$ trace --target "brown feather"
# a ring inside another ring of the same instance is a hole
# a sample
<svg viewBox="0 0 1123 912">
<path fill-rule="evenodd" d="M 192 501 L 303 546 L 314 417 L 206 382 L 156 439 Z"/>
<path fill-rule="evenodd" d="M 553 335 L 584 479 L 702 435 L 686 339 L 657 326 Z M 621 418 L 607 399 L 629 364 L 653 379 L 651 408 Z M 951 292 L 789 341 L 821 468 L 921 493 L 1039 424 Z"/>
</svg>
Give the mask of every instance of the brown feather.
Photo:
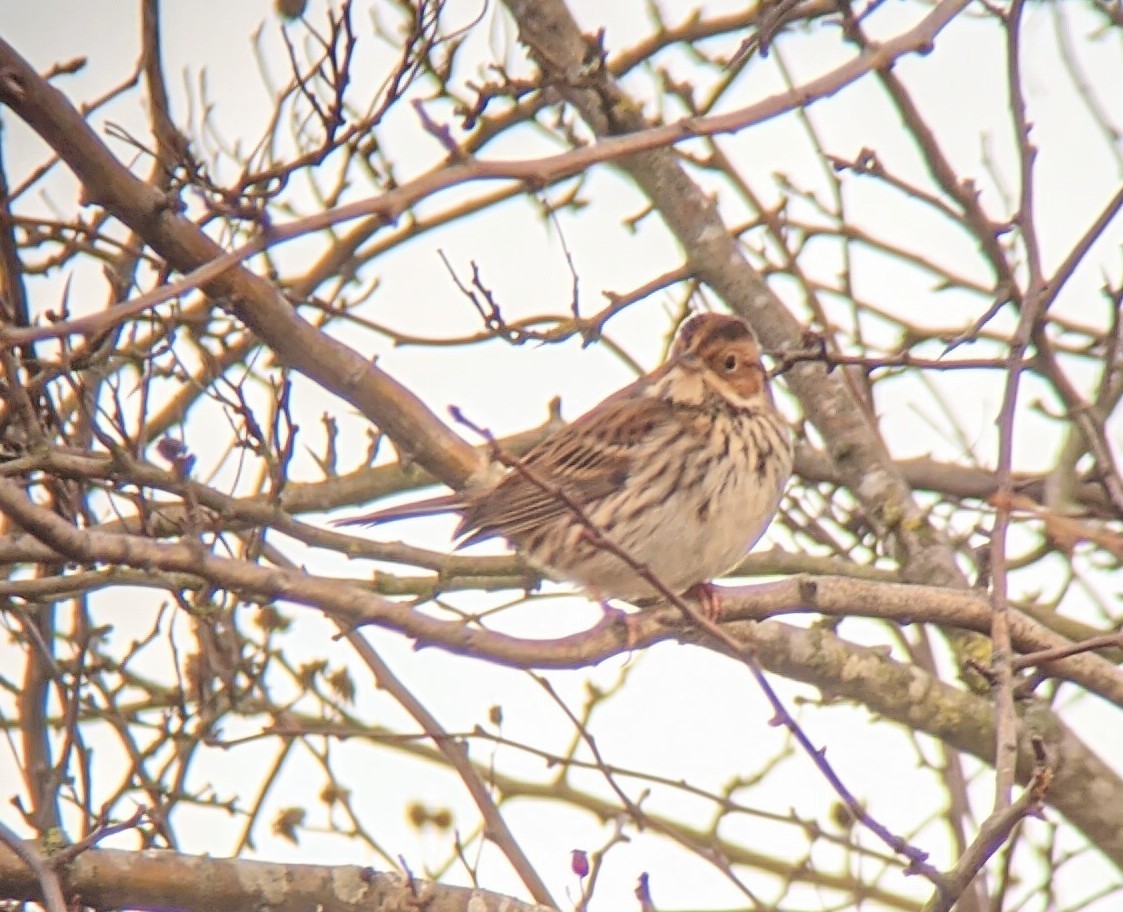
<svg viewBox="0 0 1123 912">
<path fill-rule="evenodd" d="M 630 470 L 635 448 L 660 422 L 668 420 L 673 405 L 664 400 L 642 397 L 649 380 L 643 378 L 603 402 L 595 409 L 548 437 L 530 451 L 524 459 L 525 473 L 516 468 L 503 477 L 494 489 L 468 505 L 456 536 L 468 534 L 461 547 L 497 535 L 516 538 L 552 521 L 570 515 L 570 509 L 552 490 L 559 488 L 580 507 L 621 488 Z M 544 483 L 545 487 L 536 483 L 528 475 Z"/>
</svg>

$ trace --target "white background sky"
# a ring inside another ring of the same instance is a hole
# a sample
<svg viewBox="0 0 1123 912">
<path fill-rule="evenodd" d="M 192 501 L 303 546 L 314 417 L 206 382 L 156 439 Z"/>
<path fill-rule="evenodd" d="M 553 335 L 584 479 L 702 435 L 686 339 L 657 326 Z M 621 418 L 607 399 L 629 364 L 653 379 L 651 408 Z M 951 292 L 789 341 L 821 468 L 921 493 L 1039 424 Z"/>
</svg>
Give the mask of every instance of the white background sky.
<svg viewBox="0 0 1123 912">
<path fill-rule="evenodd" d="M 579 706 L 587 678 L 607 685 L 626 672 L 630 684 L 595 717 L 599 747 L 614 765 L 659 769 L 674 778 L 717 789 L 733 772 L 751 776 L 783 741 L 746 672 L 709 652 L 667 645 L 587 672 L 550 675 L 571 706 Z M 372 265 L 380 283 L 366 315 L 394 327 L 436 337 L 475 331 L 479 319 L 457 291 L 437 253 L 441 250 L 464 276 L 475 259 L 508 317 L 568 310 L 572 281 L 556 229 L 523 200 L 417 240 Z M 500 435 L 542 422 L 550 397 L 561 394 L 565 416 L 573 417 L 631 378 L 630 370 L 603 347 L 487 345 L 485 358 L 473 349 L 393 348 L 383 337 L 347 329 L 346 340 L 405 382 L 440 414 L 452 403 Z M 258 73 L 258 47 L 277 85 L 288 76 L 276 19 L 266 2 L 163 2 L 164 64 L 176 122 L 197 125 L 202 85 L 226 140 L 252 144 L 270 116 L 271 98 Z M 1026 90 L 1040 148 L 1038 216 L 1046 268 L 1055 267 L 1119 184 L 1121 147 L 1105 141 L 1075 97 L 1059 59 L 1053 6 L 1029 5 L 1025 27 Z M 960 171 L 974 175 L 993 214 L 1002 214 L 1001 194 L 1017 190 L 1001 53 L 990 24 L 963 16 L 939 38 L 935 53 L 897 66 Z M 96 97 L 131 73 L 139 47 L 137 3 L 0 0 L 0 34 L 41 69 L 79 55 L 89 60 L 81 74 L 56 81 L 75 103 Z M 453 732 L 486 723 L 489 706 L 502 701 L 506 735 L 561 750 L 571 734 L 546 696 L 520 673 L 428 651 L 417 653 L 398 636 L 372 633 L 384 657 Z M 677 247 L 654 217 L 633 233 L 619 226 L 619 215 L 643 210 L 642 196 L 609 168 L 598 168 L 583 191 L 593 211 L 560 222 L 579 275 L 583 311 L 602 307 L 604 291 L 625 292 L 682 261 Z M 800 711 L 800 719 L 851 789 L 886 825 L 906 832 L 926 816 L 936 782 L 918 766 L 897 733 L 858 710 L 836 707 Z M 407 826 L 401 805 L 417 796 L 470 822 L 474 815 L 456 777 L 439 769 L 420 773 L 409 759 L 343 746 L 337 749 L 337 779 L 416 874 L 447 856 L 445 840 Z M 649 870 L 659 908 L 744 904 L 742 897 L 706 870 L 650 837 L 617 849 L 600 890 L 600 909 L 627 908 L 637 873 Z M 832 154 L 851 158 L 868 145 L 893 170 L 920 180 L 921 162 L 879 88 L 863 83 L 813 107 L 810 115 Z M 961 236 L 870 181 L 850 177 L 844 185 L 857 222 L 985 282 L 983 263 Z M 986 307 L 984 298 L 935 291 L 929 276 L 869 254 L 854 264 L 857 292 L 924 325 L 960 328 Z M 612 827 L 569 811 L 527 802 L 504 809 L 558 897 L 570 886 L 569 849 L 597 849 Z M 913 379 L 900 379 L 878 403 L 887 442 L 896 456 L 965 457 L 947 419 Z M 721 142 L 732 158 L 753 163 L 761 193 L 781 193 L 766 177 L 783 170 L 810 191 L 826 192 L 822 168 L 795 122 L 763 124 Z M 782 38 L 774 58 L 750 66 L 719 111 L 783 90 L 776 56 L 801 79 L 827 71 L 850 55 L 828 28 Z M 963 373 L 939 379 L 978 460 L 993 465 L 1000 385 Z M 1122 227 L 1117 221 L 1057 304 L 1057 312 L 1090 324 L 1105 324 L 1108 308 L 1098 291 L 1106 273 L 1119 282 Z M 750 795 L 756 805 L 824 820 L 835 796 L 801 757 Z M 657 363 L 675 297 L 648 300 L 609 325 L 613 337 L 645 368 Z M 598 611 L 575 598 L 529 605 L 503 619 L 504 628 L 541 638 L 575 632 L 595 620 Z M 329 834 L 307 834 L 296 848 L 260 829 L 255 835 L 259 858 L 330 863 L 370 863 L 364 848 Z M 403 108 L 381 133 L 402 181 L 437 164 L 443 152 Z M 643 3 L 574 0 L 583 28 L 605 27 L 608 50 L 626 46 L 646 29 Z M 272 752 L 252 744 L 203 758 L 194 774 L 233 795 L 256 777 Z M 331 410 L 355 442 L 348 467 L 366 451 L 364 421 L 311 385 L 297 384 L 307 446 L 320 447 L 319 413 Z M 224 854 L 238 829 L 214 813 L 184 809 L 177 820 L 185 851 Z M 1016 442 L 1019 468 L 1048 468 L 1060 443 L 1055 424 L 1023 408 Z M 498 57 L 517 69 L 523 58 L 510 24 L 491 7 L 471 40 L 480 61 Z M 1065 715 L 1107 757 L 1123 757 L 1116 716 L 1087 701 Z M 3 155 L 13 184 L 40 161 L 43 148 L 5 111 Z M 1123 86 L 1119 40 L 1082 44 L 1081 62 L 1093 86 Z M 322 782 L 312 762 L 299 758 L 273 790 L 276 807 L 312 801 Z M 359 12 L 357 98 L 367 72 L 372 93 L 391 58 Z M 123 641 L 145 629 L 151 609 L 147 596 L 131 594 L 101 607 Z M 298 657 L 346 661 L 346 650 L 297 609 L 303 625 L 290 643 Z M 374 724 L 400 727 L 402 713 L 359 672 L 358 713 Z M 90 123 L 102 134 L 111 122 L 146 137 L 145 113 L 130 94 L 95 114 Z M 1072 864 L 1061 887 L 1071 901 L 1119 873 L 1093 860 Z M 928 8 L 893 0 L 869 22 L 876 38 L 909 28 Z M 312 262 L 325 242 L 318 236 L 288 244 L 274 254 L 289 274 Z M 393 530 L 412 542 L 445 547 L 451 523 L 438 520 Z M 524 132 L 486 152 L 491 157 L 521 157 L 555 150 Z M 234 467 L 207 462 L 203 413 L 183 431 L 205 470 L 230 479 Z M 39 205 L 71 212 L 74 187 L 59 177 L 42 186 Z M 323 573 L 365 573 L 332 557 L 291 547 L 290 556 Z M 31 284 L 37 308 L 54 306 L 67 275 L 54 274 Z M 803 264 L 825 278 L 838 271 L 837 251 L 824 242 Z M 0 809 L 18 788 L 10 750 L 0 745 Z M 916 837 L 940 866 L 951 862 L 941 830 L 928 826 Z M 787 838 L 798 853 L 803 837 L 772 826 L 748 838 L 774 852 Z M 501 861 L 483 865 L 489 889 L 518 891 L 518 883 Z M 1077 4 L 1063 5 L 1072 35 L 1086 35 L 1095 24 Z M 97 283 L 88 298 L 72 291 L 73 310 L 102 308 L 105 294 Z M 539 765 L 501 748 L 498 762 L 506 769 L 537 771 Z M 848 623 L 843 634 L 882 643 L 882 630 Z M 1103 90 L 1116 126 L 1123 125 L 1119 91 Z M 452 3 L 466 24 L 479 13 L 479 3 Z M 681 77 L 697 72 L 686 59 L 664 60 Z M 312 459 L 296 462 L 296 477 L 319 477 Z M 635 73 L 624 84 L 644 98 L 647 76 Z M 735 201 L 722 200 L 727 222 L 746 216 Z M 796 291 L 777 282 L 797 313 L 805 313 Z M 982 164 L 989 155 L 1006 187 L 996 186 Z M 895 881 L 888 886 L 925 895 L 923 884 Z M 290 198 L 307 214 L 315 205 L 296 189 Z M 785 697 L 816 696 L 806 688 L 784 686 Z M 160 674 L 167 656 L 153 650 L 152 673 Z M 706 826 L 713 809 L 699 805 L 697 826 Z M 870 323 L 864 331 L 888 339 L 886 327 Z M 309 17 L 321 23 L 324 6 L 313 2 Z M 714 891 L 701 898 L 694 886 L 703 882 Z M 1026 403 L 1041 392 L 1027 383 Z"/>
</svg>

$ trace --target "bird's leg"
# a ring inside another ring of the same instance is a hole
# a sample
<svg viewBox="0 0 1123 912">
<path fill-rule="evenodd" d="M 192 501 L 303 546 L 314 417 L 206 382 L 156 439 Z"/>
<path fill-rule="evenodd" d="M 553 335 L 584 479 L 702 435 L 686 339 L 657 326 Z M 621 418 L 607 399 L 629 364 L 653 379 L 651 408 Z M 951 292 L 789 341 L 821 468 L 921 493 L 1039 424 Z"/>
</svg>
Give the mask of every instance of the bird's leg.
<svg viewBox="0 0 1123 912">
<path fill-rule="evenodd" d="M 722 611 L 720 589 L 710 582 L 701 582 L 691 587 L 683 594 L 687 597 L 694 598 L 699 602 L 703 616 L 711 622 L 716 623 L 720 621 Z"/>
</svg>

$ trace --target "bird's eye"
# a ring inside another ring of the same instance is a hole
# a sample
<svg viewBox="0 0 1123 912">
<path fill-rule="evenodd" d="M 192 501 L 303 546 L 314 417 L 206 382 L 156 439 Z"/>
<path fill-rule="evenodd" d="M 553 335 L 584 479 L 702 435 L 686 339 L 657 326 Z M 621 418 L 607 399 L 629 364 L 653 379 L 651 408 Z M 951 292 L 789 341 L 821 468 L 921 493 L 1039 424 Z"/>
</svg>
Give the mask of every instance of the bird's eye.
<svg viewBox="0 0 1123 912">
<path fill-rule="evenodd" d="M 738 357 L 734 354 L 730 353 L 725 358 L 723 363 L 724 369 L 728 372 L 734 371 L 738 366 Z"/>
</svg>

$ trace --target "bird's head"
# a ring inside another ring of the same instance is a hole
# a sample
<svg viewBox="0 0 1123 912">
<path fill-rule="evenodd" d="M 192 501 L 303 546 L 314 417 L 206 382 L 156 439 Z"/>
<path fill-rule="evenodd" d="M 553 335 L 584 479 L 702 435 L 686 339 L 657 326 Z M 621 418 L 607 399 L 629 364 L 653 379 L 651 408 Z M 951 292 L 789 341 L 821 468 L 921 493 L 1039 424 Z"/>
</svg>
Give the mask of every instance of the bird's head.
<svg viewBox="0 0 1123 912">
<path fill-rule="evenodd" d="M 668 363 L 680 365 L 685 371 L 697 374 L 702 384 L 735 404 L 748 405 L 762 397 L 769 398 L 767 378 L 762 364 L 760 347 L 753 333 L 744 322 L 734 316 L 712 313 L 694 315 L 684 323 L 678 333 Z"/>
</svg>

